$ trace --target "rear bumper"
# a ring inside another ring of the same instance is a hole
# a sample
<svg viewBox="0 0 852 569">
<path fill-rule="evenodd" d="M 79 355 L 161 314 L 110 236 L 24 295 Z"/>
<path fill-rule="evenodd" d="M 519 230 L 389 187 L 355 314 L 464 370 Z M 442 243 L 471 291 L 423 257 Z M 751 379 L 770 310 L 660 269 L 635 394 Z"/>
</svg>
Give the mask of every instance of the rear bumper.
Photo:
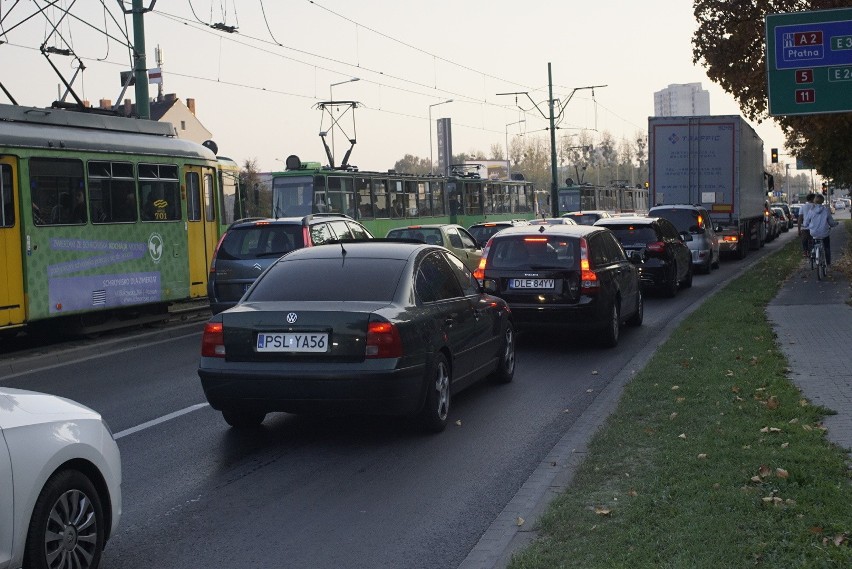
<svg viewBox="0 0 852 569">
<path fill-rule="evenodd" d="M 247 364 L 229 362 L 216 358 L 202 358 L 198 372 L 206 398 L 213 408 L 219 410 L 227 409 L 256 410 L 266 412 L 282 411 L 296 413 L 308 413 L 332 411 L 362 414 L 410 415 L 418 412 L 423 402 L 426 371 L 426 364 L 421 364 L 398 369 L 380 369 L 389 362 L 374 360 L 358 364 L 290 364 L 283 366 L 277 363 Z"/>
<path fill-rule="evenodd" d="M 593 331 L 601 329 L 608 322 L 609 312 L 598 297 L 583 297 L 579 303 L 575 304 L 544 305 L 529 303 L 509 303 L 513 321 L 519 329 L 535 329 L 541 327 L 556 327 L 570 331 Z"/>
</svg>

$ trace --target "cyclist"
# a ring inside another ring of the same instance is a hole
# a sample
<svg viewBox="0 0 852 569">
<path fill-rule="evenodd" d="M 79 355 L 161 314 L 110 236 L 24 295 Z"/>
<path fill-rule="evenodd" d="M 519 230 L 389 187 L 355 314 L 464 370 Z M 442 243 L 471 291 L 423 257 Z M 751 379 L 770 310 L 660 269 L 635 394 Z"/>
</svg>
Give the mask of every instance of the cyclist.
<svg viewBox="0 0 852 569">
<path fill-rule="evenodd" d="M 834 220 L 828 208 L 823 205 L 825 199 L 823 195 L 817 194 L 814 200 L 814 205 L 807 211 L 801 228 L 809 230 L 812 239 L 822 239 L 825 252 L 825 258 L 827 266 L 831 264 L 830 240 L 829 235 L 831 227 L 837 226 L 838 222 Z"/>
<path fill-rule="evenodd" d="M 806 258 L 810 255 L 810 251 L 812 247 L 811 239 L 808 230 L 803 227 L 804 218 L 808 211 L 812 209 L 816 194 L 814 193 L 809 193 L 806 197 L 806 201 L 801 206 L 799 210 L 797 222 L 798 228 L 798 233 L 801 239 L 803 254 Z"/>
</svg>

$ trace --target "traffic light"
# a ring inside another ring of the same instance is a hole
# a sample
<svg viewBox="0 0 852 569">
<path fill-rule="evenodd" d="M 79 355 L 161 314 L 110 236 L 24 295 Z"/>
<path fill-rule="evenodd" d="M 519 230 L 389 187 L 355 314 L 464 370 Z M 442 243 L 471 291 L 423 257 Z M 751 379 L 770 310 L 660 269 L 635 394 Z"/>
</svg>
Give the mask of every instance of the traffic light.
<svg viewBox="0 0 852 569">
<path fill-rule="evenodd" d="M 778 163 L 778 149 L 776 148 L 772 148 L 771 151 L 771 163 Z"/>
</svg>

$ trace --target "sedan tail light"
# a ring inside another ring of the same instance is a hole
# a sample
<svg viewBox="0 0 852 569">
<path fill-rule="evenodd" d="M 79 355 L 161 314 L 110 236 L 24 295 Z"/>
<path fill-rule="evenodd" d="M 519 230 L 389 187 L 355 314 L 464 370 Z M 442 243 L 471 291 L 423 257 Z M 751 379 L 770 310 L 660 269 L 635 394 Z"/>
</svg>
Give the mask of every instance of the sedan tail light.
<svg viewBox="0 0 852 569">
<path fill-rule="evenodd" d="M 403 352 L 401 338 L 397 327 L 392 323 L 384 321 L 370 321 L 368 325 L 366 343 L 366 350 L 365 354 L 367 358 L 396 358 L 401 357 Z"/>
<path fill-rule="evenodd" d="M 646 244 L 646 250 L 650 252 L 657 253 L 665 253 L 665 243 L 661 241 L 654 242 Z"/>
<path fill-rule="evenodd" d="M 473 273 L 474 278 L 481 284 L 483 283 L 484 275 L 484 271 L 486 267 L 487 259 L 488 255 L 493 239 L 489 238 L 489 239 L 482 251 L 480 260 L 479 264 L 477 268 Z"/>
<path fill-rule="evenodd" d="M 202 339 L 202 346 L 201 355 L 204 357 L 212 357 L 225 358 L 225 350 L 223 329 L 223 325 L 220 321 L 213 323 L 207 323 L 205 326 Z"/>
<path fill-rule="evenodd" d="M 584 293 L 595 293 L 599 291 L 600 285 L 597 275 L 594 270 L 591 270 L 589 261 L 588 246 L 586 239 L 580 238 L 580 257 L 581 279 L 581 288 Z"/>
</svg>

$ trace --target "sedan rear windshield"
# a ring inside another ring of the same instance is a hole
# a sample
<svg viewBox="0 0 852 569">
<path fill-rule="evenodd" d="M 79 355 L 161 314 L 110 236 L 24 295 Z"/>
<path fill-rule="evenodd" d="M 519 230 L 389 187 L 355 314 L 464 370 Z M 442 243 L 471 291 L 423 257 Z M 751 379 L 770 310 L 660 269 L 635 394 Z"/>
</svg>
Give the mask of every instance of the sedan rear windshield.
<svg viewBox="0 0 852 569">
<path fill-rule="evenodd" d="M 583 225 L 592 225 L 602 217 L 597 214 L 573 214 L 569 216 L 578 224 Z"/>
<path fill-rule="evenodd" d="M 473 226 L 469 228 L 469 232 L 478 242 L 483 243 L 487 242 L 488 239 L 498 232 L 510 226 L 509 224 L 502 225 L 493 225 Z"/>
<path fill-rule="evenodd" d="M 436 228 L 404 228 L 392 230 L 387 234 L 387 238 L 396 239 L 412 239 L 431 244 L 442 245 L 443 243 L 440 229 Z"/>
<path fill-rule="evenodd" d="M 260 278 L 246 300 L 251 302 L 258 301 L 346 301 L 391 302 L 406 264 L 406 260 L 394 259 L 337 258 L 331 259 L 302 259 L 279 262 Z"/>
<path fill-rule="evenodd" d="M 624 247 L 629 247 L 644 246 L 649 243 L 659 241 L 655 231 L 651 227 L 645 226 L 607 226 L 617 237 Z"/>
<path fill-rule="evenodd" d="M 243 260 L 267 257 L 279 257 L 288 252 L 304 247 L 302 227 L 298 224 L 259 224 L 250 227 L 233 229 L 227 232 L 217 254 L 218 258 L 226 260 Z"/>
<path fill-rule="evenodd" d="M 491 268 L 498 269 L 528 269 L 553 268 L 576 269 L 579 265 L 579 244 L 576 238 L 561 236 L 515 236 L 501 239 L 496 237 L 488 254 L 488 263 Z"/>
<path fill-rule="evenodd" d="M 664 218 L 673 223 L 679 232 L 683 232 L 696 233 L 703 232 L 704 228 L 704 219 L 700 225 L 698 219 L 699 215 L 697 211 L 689 209 L 661 209 L 652 211 L 650 215 Z"/>
</svg>

